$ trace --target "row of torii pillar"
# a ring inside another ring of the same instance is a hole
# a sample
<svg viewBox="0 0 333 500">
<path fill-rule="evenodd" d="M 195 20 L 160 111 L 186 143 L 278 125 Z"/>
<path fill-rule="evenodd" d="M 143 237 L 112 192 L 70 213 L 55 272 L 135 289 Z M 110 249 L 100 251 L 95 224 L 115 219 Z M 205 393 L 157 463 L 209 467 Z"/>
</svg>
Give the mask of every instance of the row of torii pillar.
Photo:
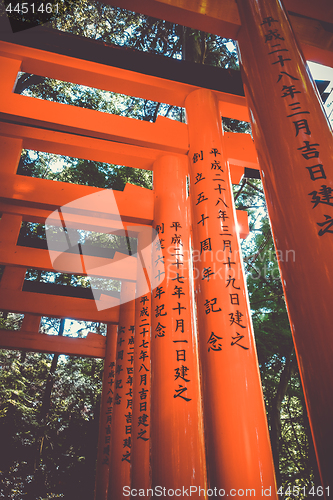
<svg viewBox="0 0 333 500">
<path fill-rule="evenodd" d="M 235 222 L 235 214 L 217 103 L 209 90 L 197 90 L 188 96 L 185 102 L 190 144 L 188 165 L 171 156 L 162 157 L 154 164 L 154 186 L 155 198 L 154 227 L 163 231 L 160 237 L 165 246 L 155 251 L 151 266 L 158 268 L 158 257 L 163 254 L 166 275 L 160 285 L 149 296 L 138 296 L 132 306 L 132 319 L 136 331 L 134 351 L 136 355 L 134 368 L 131 455 L 132 465 L 121 463 L 128 475 L 125 479 L 117 474 L 116 445 L 111 447 L 109 498 L 119 498 L 124 484 L 132 484 L 133 494 L 161 485 L 184 496 L 183 487 L 190 488 L 193 498 L 200 498 L 198 485 L 205 489 L 205 495 L 219 496 L 218 491 L 241 497 L 247 489 L 253 489 L 259 497 L 276 496 L 274 473 L 245 283 Z M 331 418 L 333 407 L 331 392 L 333 331 L 331 317 L 333 226 L 333 197 L 325 198 L 323 192 L 333 193 L 332 133 L 316 90 L 280 2 L 237 0 L 243 27 L 238 40 L 242 74 L 276 248 L 284 254 L 294 250 L 295 259 L 281 259 L 279 263 L 322 482 L 324 496 L 329 494 L 329 480 L 333 471 Z M 151 355 L 151 387 L 147 397 L 147 409 L 151 405 L 146 422 L 142 419 L 142 379 L 140 355 L 146 345 L 141 322 L 149 322 L 151 336 L 147 350 Z M 127 437 L 113 434 L 119 455 L 127 451 L 122 445 Z M 184 258 L 191 246 L 200 257 L 193 264 Z M 186 175 L 190 177 L 191 209 L 186 198 Z M 192 285 L 196 301 L 197 331 L 193 321 Z M 113 419 L 119 418 L 120 405 L 113 405 Z M 120 428 L 126 429 L 126 415 L 123 411 Z M 143 316 L 144 304 L 148 306 L 149 318 Z M 122 375 L 115 373 L 115 385 Z M 144 440 L 149 429 L 151 440 Z M 131 322 L 128 314 L 125 330 Z M 222 249 L 223 259 L 217 257 Z"/>
<path fill-rule="evenodd" d="M 195 498 L 226 495 L 240 497 L 248 490 L 255 491 L 255 497 L 276 496 L 276 485 L 252 326 L 239 245 L 228 160 L 218 104 L 212 91 L 197 88 L 185 100 L 190 147 L 187 155 L 161 154 L 154 162 L 154 211 L 152 228 L 159 237 L 153 238 L 138 228 L 139 256 L 153 242 L 151 263 L 137 267 L 137 281 L 122 282 L 118 325 L 109 323 L 106 347 L 97 466 L 95 500 L 115 500 L 152 489 L 151 497 L 158 486 L 185 498 L 184 488 Z M 242 26 L 238 42 L 242 75 L 276 249 L 284 255 L 293 250 L 296 259 L 279 260 L 280 269 L 324 492 L 327 497 L 333 462 L 331 451 L 333 443 L 332 419 L 333 403 L 331 395 L 333 335 L 331 313 L 333 226 L 333 156 L 332 133 L 280 0 L 237 0 Z"/>
</svg>

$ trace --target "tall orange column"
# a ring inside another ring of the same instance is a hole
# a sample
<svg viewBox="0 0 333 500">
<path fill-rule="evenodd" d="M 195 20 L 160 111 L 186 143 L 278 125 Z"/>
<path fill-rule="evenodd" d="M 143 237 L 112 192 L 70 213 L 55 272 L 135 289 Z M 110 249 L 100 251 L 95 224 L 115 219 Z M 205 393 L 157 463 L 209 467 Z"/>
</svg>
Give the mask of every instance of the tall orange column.
<svg viewBox="0 0 333 500">
<path fill-rule="evenodd" d="M 0 220 L 0 247 L 11 247 L 15 246 L 20 232 L 22 221 L 22 216 L 5 213 L 3 213 Z M 5 289 L 21 291 L 23 286 L 27 268 L 18 266 L 6 265 L 1 279 L 0 288 Z M 24 329 L 23 326 L 27 326 L 28 332 L 33 330 L 38 333 L 41 316 L 25 314 L 23 321 L 22 330 Z M 9 163 L 7 167 L 11 164 Z"/>
<path fill-rule="evenodd" d="M 332 353 L 333 349 L 332 319 L 333 265 L 333 146 L 332 133 L 322 107 L 319 96 L 297 44 L 285 12 L 279 0 L 237 0 L 242 22 L 242 27 L 239 42 L 243 80 L 252 118 L 253 133 L 261 167 L 263 181 L 276 249 L 281 257 L 279 263 L 307 406 L 323 483 L 326 488 L 332 480 L 333 462 L 333 400 L 332 395 L 333 373 Z"/>
<path fill-rule="evenodd" d="M 152 379 L 151 396 L 151 450 L 152 488 L 158 487 L 174 490 L 176 495 L 186 497 L 189 493 L 191 487 L 192 498 L 199 498 L 199 487 L 206 489 L 206 478 L 202 421 L 201 398 L 198 370 L 197 345 L 193 321 L 193 305 L 191 299 L 190 268 L 189 250 L 190 246 L 190 222 L 186 195 L 187 157 L 163 156 L 154 163 L 154 183 L 155 201 L 153 226 L 159 234 L 160 239 L 153 249 L 152 276 L 155 280 L 152 295 L 152 321 L 151 354 Z"/>
<path fill-rule="evenodd" d="M 39 315 L 26 313 L 24 316 L 22 323 L 21 330 L 25 332 L 38 333 L 39 333 L 39 329 L 41 320 L 41 316 Z"/>
<path fill-rule="evenodd" d="M 26 268 L 16 266 L 6 265 L 1 278 L 0 287 L 1 288 L 5 289 L 21 291 L 22 289 L 26 273 Z M 40 325 L 40 319 L 39 321 L 38 327 L 35 322 L 35 326 L 36 328 L 35 332 L 38 333 L 39 323 Z M 30 326 L 31 324 L 29 320 Z M 30 316 L 32 315 L 27 315 Z"/>
<path fill-rule="evenodd" d="M 109 485 L 108 490 L 108 500 L 114 500 L 123 498 L 124 487 L 130 487 L 131 446 L 132 440 L 131 436 L 132 416 L 133 390 L 134 337 L 135 307 L 135 283 L 131 282 L 122 282 L 121 288 L 118 332 L 114 390 L 112 424 L 111 440 Z"/>
<path fill-rule="evenodd" d="M 8 246 L 12 246 L 16 245 L 19 235 L 21 227 L 22 221 L 22 216 L 13 214 L 3 213 L 0 220 L 0 244 L 5 247 Z"/>
<path fill-rule="evenodd" d="M 131 486 L 135 497 L 138 490 L 142 489 L 146 491 L 150 486 L 151 479 L 150 470 L 150 425 L 151 421 L 150 414 L 151 367 L 150 357 L 151 327 L 151 300 L 150 285 L 147 293 L 147 278 L 151 273 L 151 262 L 147 261 L 145 269 L 140 265 L 137 266 L 135 321 L 134 362 L 133 391 L 132 434 L 132 463 Z M 138 234 L 138 261 L 145 249 L 151 249 L 152 233 L 147 227 Z"/>
<path fill-rule="evenodd" d="M 95 500 L 107 500 L 107 496 L 109 479 L 110 451 L 110 447 L 112 447 L 111 438 L 111 430 L 114 390 L 115 376 L 115 365 L 117 341 L 117 326 L 109 324 L 107 327 L 107 332 L 105 354 L 100 413 L 98 447 L 96 468 L 95 487 Z"/>
<path fill-rule="evenodd" d="M 1 154 L 0 165 L 0 175 L 7 174 L 11 174 L 15 175 L 17 170 L 21 155 L 22 149 L 22 139 L 1 136 L 0 139 Z"/>
<path fill-rule="evenodd" d="M 186 100 L 190 145 L 189 157 L 191 182 L 190 186 L 193 214 L 193 258 L 198 317 L 200 357 L 202 372 L 205 430 L 209 486 L 225 490 L 226 494 L 233 495 L 232 489 L 254 489 L 257 498 L 265 497 L 263 490 L 271 489 L 271 496 L 275 497 L 275 483 L 270 445 L 254 340 L 240 252 L 228 164 L 224 156 L 221 119 L 214 96 L 209 90 L 200 89 L 190 94 Z"/>
</svg>

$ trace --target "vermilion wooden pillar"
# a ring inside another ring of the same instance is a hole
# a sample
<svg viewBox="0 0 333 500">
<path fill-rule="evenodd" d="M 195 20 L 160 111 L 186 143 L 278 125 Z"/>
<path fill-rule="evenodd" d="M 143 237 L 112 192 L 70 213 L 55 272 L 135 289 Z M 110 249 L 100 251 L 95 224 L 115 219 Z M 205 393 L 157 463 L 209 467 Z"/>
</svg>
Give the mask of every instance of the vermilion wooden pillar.
<svg viewBox="0 0 333 500">
<path fill-rule="evenodd" d="M 16 245 L 18 237 L 20 232 L 22 221 L 22 215 L 16 215 L 5 213 L 1 215 L 0 224 L 0 244 L 5 247 L 6 246 L 12 246 Z"/>
<path fill-rule="evenodd" d="M 38 333 L 39 333 L 39 329 L 41 320 L 41 316 L 39 315 L 25 313 L 24 316 L 22 323 L 21 330 L 25 332 Z"/>
<path fill-rule="evenodd" d="M 15 247 L 20 232 L 22 221 L 22 216 L 5 213 L 3 213 L 0 220 L 0 246 L 5 247 Z M 26 268 L 17 266 L 6 265 L 0 283 L 0 288 L 5 289 L 20 291 L 22 290 L 23 285 L 26 273 Z M 25 314 L 22 326 L 22 330 L 26 329 L 29 331 L 34 331 L 38 333 L 39 326 L 41 317 L 36 315 Z M 13 163 L 9 162 L 7 165 L 7 169 L 14 167 Z M 8 153 L 8 149 L 5 148 L 5 152 Z"/>
<path fill-rule="evenodd" d="M 0 168 L 0 175 L 7 174 L 16 174 L 17 168 L 20 160 L 22 149 L 22 139 L 13 138 L 7 137 L 1 137 L 0 140 L 1 151 Z"/>
<path fill-rule="evenodd" d="M 135 311 L 135 283 L 131 282 L 122 282 L 120 298 L 121 302 L 119 316 L 115 373 L 116 376 L 114 389 L 110 457 L 110 471 L 108 493 L 108 500 L 123 499 L 123 489 L 125 486 L 130 487 L 131 440 L 132 413 L 133 389 L 134 337 Z"/>
<path fill-rule="evenodd" d="M 332 304 L 333 282 L 333 145 L 332 134 L 316 89 L 298 46 L 280 0 L 237 0 L 242 26 L 239 43 L 243 80 L 252 118 L 252 127 L 262 173 L 262 177 L 275 244 L 280 257 L 279 263 L 310 421 L 323 484 L 326 488 L 332 480 L 333 464 L 333 400 L 332 395 L 333 373 L 332 353 L 333 349 Z"/>
<path fill-rule="evenodd" d="M 275 497 L 275 479 L 262 392 L 239 246 L 229 170 L 224 154 L 220 114 L 214 96 L 210 91 L 202 89 L 192 92 L 186 100 L 190 145 L 189 157 L 191 181 L 190 185 L 193 213 L 193 258 L 198 317 L 200 358 L 202 372 L 205 432 L 207 456 L 208 478 L 211 487 L 223 488 L 228 494 L 230 489 L 253 488 L 258 498 L 263 496 L 262 489 L 271 489 L 271 496 Z"/>
<path fill-rule="evenodd" d="M 7 265 L 4 270 L 1 278 L 0 287 L 1 288 L 5 289 L 21 291 L 23 286 L 24 281 L 26 272 L 26 268 L 14 266 Z M 36 334 L 38 331 L 38 327 L 35 323 L 36 329 Z"/>
<path fill-rule="evenodd" d="M 151 269 L 150 260 L 145 263 L 147 267 L 143 268 L 141 259 L 143 251 L 147 249 L 150 253 L 152 240 L 152 233 L 151 228 L 144 227 L 138 234 L 138 256 L 136 291 L 135 322 L 134 363 L 133 392 L 132 433 L 132 457 L 131 464 L 132 468 L 131 481 L 131 486 L 133 490 L 146 489 L 150 487 L 151 476 L 150 471 L 150 426 L 151 422 L 150 413 L 151 367 L 150 356 L 151 330 L 151 299 L 150 284 L 147 291 L 147 277 L 149 281 Z"/>
<path fill-rule="evenodd" d="M 111 438 L 111 425 L 113 405 L 113 400 L 115 393 L 114 387 L 115 383 L 115 367 L 117 340 L 117 326 L 111 324 L 107 326 L 107 332 L 105 352 L 102 390 L 100 412 L 98 447 L 96 470 L 95 485 L 95 500 L 107 500 L 107 495 L 109 479 L 110 451 L 110 447 L 112 447 Z"/>
<path fill-rule="evenodd" d="M 151 398 L 151 451 L 152 485 L 177 490 L 177 495 L 189 486 L 206 487 L 206 474 L 203 437 L 201 399 L 198 370 L 197 345 L 194 329 L 193 314 L 193 305 L 191 299 L 190 268 L 189 250 L 190 246 L 190 223 L 186 191 L 187 161 L 186 157 L 163 156 L 154 163 L 154 183 L 155 201 L 153 226 L 159 234 L 160 240 L 153 250 L 152 276 L 156 286 L 152 293 L 152 321 L 151 356 L 152 377 Z M 191 498 L 199 498 L 198 493 L 193 489 Z"/>
</svg>

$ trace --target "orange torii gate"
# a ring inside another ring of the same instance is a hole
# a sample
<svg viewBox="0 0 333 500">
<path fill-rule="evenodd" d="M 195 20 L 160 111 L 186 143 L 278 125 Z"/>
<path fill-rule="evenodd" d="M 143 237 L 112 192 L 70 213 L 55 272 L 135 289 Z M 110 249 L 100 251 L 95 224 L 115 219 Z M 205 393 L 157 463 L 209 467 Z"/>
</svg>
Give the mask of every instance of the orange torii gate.
<svg viewBox="0 0 333 500">
<path fill-rule="evenodd" d="M 179 496 L 189 491 L 193 498 L 224 495 L 241 496 L 248 489 L 259 498 L 277 495 L 247 296 L 239 248 L 239 236 L 245 237 L 248 232 L 246 214 L 234 210 L 230 183 L 238 183 L 246 168 L 259 169 L 256 152 L 250 135 L 221 132 L 221 116 L 250 121 L 245 97 L 104 64 L 4 41 L 0 45 L 1 65 L 6 76 L 0 82 L 1 143 L 0 230 L 0 262 L 6 266 L 0 285 L 1 309 L 26 314 L 20 333 L 0 332 L 0 347 L 90 356 L 105 357 L 95 500 L 116 499 L 143 491 L 170 491 Z M 317 275 L 326 294 L 332 289 L 330 223 L 329 207 L 318 208 L 319 200 L 301 209 L 321 182 L 332 185 L 332 137 L 279 1 L 239 0 L 238 5 L 243 24 L 239 39 L 243 74 L 277 248 L 286 251 L 295 248 L 301 260 L 281 268 L 323 484 L 327 488 L 332 468 L 329 452 L 333 437 L 330 428 L 330 348 L 322 349 L 330 343 L 330 308 L 310 292 Z M 55 213 L 75 200 L 102 194 L 102 189 L 17 176 L 16 172 L 22 148 L 37 150 L 146 169 L 154 171 L 154 192 L 128 184 L 123 192 L 113 192 L 118 212 L 78 208 L 66 216 L 66 227 L 104 233 L 125 229 L 138 239 L 142 253 L 145 247 L 142 227 L 151 227 L 159 234 L 149 266 L 132 256 L 111 258 L 67 254 L 64 272 L 83 274 L 87 268 L 93 276 L 117 279 L 123 283 L 120 297 L 102 297 L 95 300 L 44 293 L 23 289 L 26 268 L 54 270 L 48 251 L 16 245 L 22 221 L 61 224 Z M 13 94 L 18 71 L 22 71 L 186 107 L 188 124 L 158 117 L 155 124 Z M 38 333 L 41 315 L 105 322 L 108 326 L 107 340 L 91 333 L 86 339 L 53 338 Z M 151 286 L 151 292 L 136 284 L 139 273 Z M 257 75 L 265 67 L 262 88 L 257 95 Z M 296 108 L 284 97 L 299 94 Z M 318 254 L 328 256 L 324 267 L 318 263 Z M 319 414 L 325 403 L 327 415 Z M 190 181 L 190 197 L 187 192 L 187 177 Z M 294 189 L 296 179 L 302 189 Z M 296 299 L 302 294 L 301 307 Z"/>
</svg>

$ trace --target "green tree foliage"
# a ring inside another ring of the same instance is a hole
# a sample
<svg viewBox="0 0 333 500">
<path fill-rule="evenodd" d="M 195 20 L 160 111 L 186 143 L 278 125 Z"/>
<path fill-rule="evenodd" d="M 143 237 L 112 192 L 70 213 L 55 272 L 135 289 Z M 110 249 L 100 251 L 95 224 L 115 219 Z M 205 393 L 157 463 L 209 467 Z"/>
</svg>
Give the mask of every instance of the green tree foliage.
<svg viewBox="0 0 333 500">
<path fill-rule="evenodd" d="M 24 498 L 35 500 L 51 498 L 50 494 L 57 495 L 68 500 L 75 498 L 89 499 L 93 498 L 94 479 L 101 385 L 101 377 L 103 366 L 102 360 L 88 359 L 62 356 L 54 376 L 51 404 L 47 412 L 47 418 L 42 419 L 41 415 L 45 393 L 45 381 L 49 374 L 52 361 L 51 356 L 46 354 L 28 353 L 23 357 L 21 353 L 13 351 L 0 351 L 0 383 L 2 388 L 0 394 L 0 437 L 3 451 L 0 455 L 0 498 L 20 500 Z"/>
</svg>

